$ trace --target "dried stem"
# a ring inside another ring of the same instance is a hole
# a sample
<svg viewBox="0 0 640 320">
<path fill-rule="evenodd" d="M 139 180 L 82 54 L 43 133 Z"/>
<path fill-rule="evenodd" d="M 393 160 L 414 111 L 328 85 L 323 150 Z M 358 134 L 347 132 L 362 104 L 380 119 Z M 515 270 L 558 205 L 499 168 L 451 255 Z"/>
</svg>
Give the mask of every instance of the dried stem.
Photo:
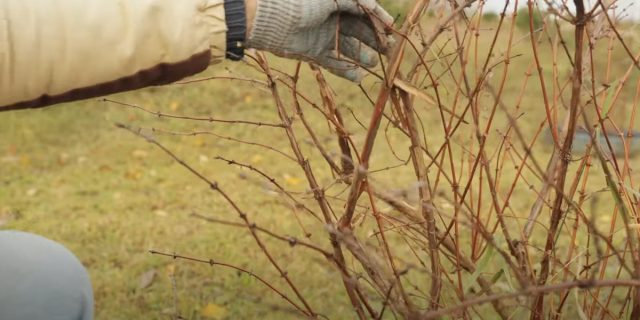
<svg viewBox="0 0 640 320">
<path fill-rule="evenodd" d="M 560 151 L 560 162 L 558 170 L 556 174 L 557 179 L 556 184 L 556 198 L 552 210 L 549 230 L 547 235 L 547 239 L 543 256 L 540 267 L 541 271 L 537 282 L 539 286 L 544 286 L 549 276 L 550 263 L 551 255 L 554 251 L 555 243 L 559 225 L 564 216 L 564 188 L 572 153 L 572 149 L 578 118 L 581 98 L 583 79 L 583 65 L 585 28 L 589 18 L 585 14 L 585 6 L 583 0 L 573 0 L 576 6 L 577 12 L 575 23 L 575 52 L 574 57 L 575 65 L 573 70 L 572 83 L 572 92 L 570 105 L 569 124 L 562 147 Z M 537 295 L 534 301 L 533 308 L 532 319 L 537 320 L 543 318 L 544 308 L 544 295 Z"/>
<path fill-rule="evenodd" d="M 640 317 L 640 242 L 639 197 L 634 155 L 638 147 L 636 112 L 640 105 L 639 54 L 634 55 L 632 43 L 614 16 L 615 2 L 598 1 L 588 11 L 583 0 L 573 0 L 576 10 L 570 8 L 569 0 L 539 2 L 553 7 L 543 10 L 532 0 L 523 11 L 509 12 L 524 1 L 505 1 L 498 18 L 493 18 L 481 0 L 475 10 L 464 10 L 475 1 L 408 1 L 405 23 L 400 27 L 382 25 L 374 12 L 367 11 L 381 42 L 390 33 L 398 40 L 386 57 L 380 56 L 382 68 L 364 68 L 369 74 L 359 87 L 344 85 L 315 64 L 289 63 L 277 69 L 265 53 L 249 53 L 240 68 L 249 68 L 244 77 L 220 76 L 184 81 L 183 86 L 193 82 L 231 80 L 273 98 L 273 112 L 279 123 L 168 114 L 113 100 L 105 101 L 135 109 L 159 118 L 202 123 L 214 122 L 237 127 L 268 127 L 269 143 L 230 130 L 221 134 L 204 129 L 177 131 L 165 123 L 144 130 L 121 126 L 153 143 L 224 198 L 241 220 L 192 214 L 196 218 L 226 227 L 246 229 L 282 280 L 257 278 L 305 317 L 323 317 L 284 268 L 279 253 L 287 249 L 304 251 L 305 262 L 331 266 L 336 276 L 327 278 L 327 289 L 344 291 L 344 301 L 336 301 L 352 308 L 355 319 L 520 318 L 543 319 Z M 288 215 L 273 211 L 274 227 L 262 220 L 254 222 L 229 193 L 142 131 L 184 137 L 208 135 L 242 147 L 243 155 L 226 156 L 223 150 L 197 150 L 244 173 L 233 191 L 254 198 L 251 188 L 267 189 Z M 284 171 L 306 178 L 305 184 L 281 181 L 270 173 Z M 258 151 L 276 161 L 243 160 L 245 149 Z M 232 268 L 258 278 L 253 272 L 210 261 L 165 254 L 170 257 Z M 291 222 L 304 236 L 283 227 Z M 282 247 L 266 248 L 267 239 Z M 285 292 L 273 283 L 287 283 Z M 326 232 L 321 241 L 311 235 Z"/>
</svg>

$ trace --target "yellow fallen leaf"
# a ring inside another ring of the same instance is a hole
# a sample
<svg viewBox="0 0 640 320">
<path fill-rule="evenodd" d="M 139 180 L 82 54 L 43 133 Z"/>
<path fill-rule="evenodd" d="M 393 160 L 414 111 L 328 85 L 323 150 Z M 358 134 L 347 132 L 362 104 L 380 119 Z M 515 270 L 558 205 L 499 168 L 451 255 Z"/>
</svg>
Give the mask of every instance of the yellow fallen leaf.
<svg viewBox="0 0 640 320">
<path fill-rule="evenodd" d="M 132 168 L 133 169 L 129 169 L 125 174 L 125 178 L 127 179 L 136 181 L 141 179 L 143 175 L 142 171 Z"/>
<path fill-rule="evenodd" d="M 63 165 L 67 163 L 70 158 L 70 155 L 66 153 L 63 153 L 58 156 L 58 163 L 59 165 Z"/>
<path fill-rule="evenodd" d="M 167 265 L 165 270 L 168 276 L 174 276 L 176 271 L 176 265 L 174 264 L 171 264 Z"/>
<path fill-rule="evenodd" d="M 154 214 L 160 217 L 167 217 L 168 215 L 169 214 L 165 211 L 163 210 L 156 210 L 155 212 L 154 210 Z"/>
<path fill-rule="evenodd" d="M 134 150 L 132 153 L 132 157 L 138 159 L 143 159 L 147 157 L 148 156 L 148 152 L 144 150 L 141 150 L 137 149 L 139 150 Z"/>
<path fill-rule="evenodd" d="M 32 188 L 28 190 L 27 190 L 26 194 L 28 197 L 32 197 L 38 194 L 39 190 L 36 188 Z"/>
<path fill-rule="evenodd" d="M 223 307 L 219 305 L 211 303 L 210 303 L 203 307 L 201 311 L 201 316 L 205 318 L 212 319 L 222 319 L 226 316 L 227 312 L 227 310 Z"/>
<path fill-rule="evenodd" d="M 25 155 L 23 155 L 20 159 L 20 164 L 24 167 L 29 167 L 31 164 L 31 158 L 29 156 Z"/>
<path fill-rule="evenodd" d="M 262 161 L 263 157 L 261 155 L 257 154 L 255 155 L 251 158 L 251 162 L 255 164 L 260 163 Z"/>
<path fill-rule="evenodd" d="M 247 104 L 251 104 L 249 103 L 253 102 L 253 97 L 251 95 L 246 95 L 244 98 L 244 102 Z"/>
<path fill-rule="evenodd" d="M 288 174 L 284 174 L 283 177 L 286 183 L 293 186 L 298 185 L 299 185 L 301 181 L 299 178 L 292 176 Z"/>
<path fill-rule="evenodd" d="M 170 104 L 170 108 L 172 111 L 176 111 L 180 108 L 180 104 L 179 103 L 174 101 Z"/>
<path fill-rule="evenodd" d="M 200 136 L 196 136 L 195 138 L 194 136 L 192 140 L 191 140 L 194 146 L 199 147 L 201 147 L 205 145 L 205 140 L 204 138 Z"/>
</svg>

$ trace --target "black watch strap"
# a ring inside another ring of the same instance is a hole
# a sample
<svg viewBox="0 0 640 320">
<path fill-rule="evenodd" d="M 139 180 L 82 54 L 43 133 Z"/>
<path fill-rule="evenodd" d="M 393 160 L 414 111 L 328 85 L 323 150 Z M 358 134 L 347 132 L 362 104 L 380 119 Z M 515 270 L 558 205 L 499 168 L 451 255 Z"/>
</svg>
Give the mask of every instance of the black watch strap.
<svg viewBox="0 0 640 320">
<path fill-rule="evenodd" d="M 225 0 L 224 5 L 227 28 L 226 45 L 227 43 L 226 58 L 235 61 L 241 60 L 244 56 L 244 44 L 246 39 L 247 25 L 247 21 L 245 7 L 245 0 Z"/>
</svg>

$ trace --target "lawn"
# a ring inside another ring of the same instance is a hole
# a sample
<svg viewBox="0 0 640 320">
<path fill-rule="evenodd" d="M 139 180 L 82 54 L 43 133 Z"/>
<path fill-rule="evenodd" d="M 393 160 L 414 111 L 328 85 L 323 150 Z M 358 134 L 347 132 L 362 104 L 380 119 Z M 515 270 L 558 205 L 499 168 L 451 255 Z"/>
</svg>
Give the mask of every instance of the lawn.
<svg viewBox="0 0 640 320">
<path fill-rule="evenodd" d="M 147 253 L 150 249 L 214 259 L 245 267 L 263 275 L 275 277 L 261 254 L 253 249 L 253 241 L 244 229 L 233 229 L 192 218 L 193 213 L 235 220 L 228 205 L 174 161 L 143 140 L 115 126 L 119 122 L 140 126 L 147 125 L 175 130 L 210 130 L 220 135 L 263 143 L 285 151 L 287 145 L 278 128 L 208 123 L 166 121 L 133 109 L 95 100 L 91 100 L 44 109 L 7 113 L 0 115 L 0 184 L 0 228 L 17 229 L 37 233 L 62 243 L 78 255 L 91 274 L 95 292 L 97 319 L 161 319 L 173 314 L 175 292 L 180 315 L 190 319 L 198 319 L 209 314 L 213 318 L 255 318 L 280 319 L 292 314 L 279 299 L 250 277 L 231 270 L 175 261 Z M 275 153 L 210 136 L 164 137 L 164 141 L 177 153 L 226 188 L 244 209 L 250 211 L 263 226 L 279 228 L 293 236 L 304 237 L 304 233 L 292 221 L 291 216 L 281 217 L 280 212 L 288 210 L 267 186 L 214 157 L 219 156 L 266 167 L 290 189 L 304 191 L 304 182 L 294 163 Z M 230 81 L 217 81 L 208 83 L 147 89 L 109 98 L 166 112 L 276 123 L 269 95 L 250 86 Z M 333 305 L 338 298 L 328 278 L 336 275 L 332 269 L 309 262 L 295 263 L 305 257 L 304 253 L 286 248 L 277 251 L 277 259 L 288 261 L 287 268 L 292 274 L 306 275 L 299 280 L 328 315 L 336 316 L 348 311 L 347 305 Z M 211 74 L 227 73 L 224 68 L 239 72 L 248 72 L 245 66 L 229 63 L 211 70 Z M 308 230 L 321 240 L 323 230 Z M 242 178 L 256 183 L 238 183 Z"/>
</svg>

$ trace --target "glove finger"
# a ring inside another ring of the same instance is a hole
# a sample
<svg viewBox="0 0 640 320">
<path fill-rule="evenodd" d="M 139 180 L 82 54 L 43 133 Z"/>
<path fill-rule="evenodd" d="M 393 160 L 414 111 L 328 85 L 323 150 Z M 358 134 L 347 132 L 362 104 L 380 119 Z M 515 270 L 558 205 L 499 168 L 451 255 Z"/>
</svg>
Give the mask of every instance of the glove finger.
<svg viewBox="0 0 640 320">
<path fill-rule="evenodd" d="M 337 0 L 339 10 L 354 14 L 355 15 L 360 15 L 371 14 L 379 19 L 387 25 L 392 25 L 394 21 L 393 17 L 381 6 L 374 0 Z"/>
<path fill-rule="evenodd" d="M 372 11 L 373 16 L 372 19 L 378 19 L 382 22 L 387 26 L 392 26 L 395 20 L 393 16 L 389 13 L 381 6 L 378 4 L 376 4 Z"/>
<path fill-rule="evenodd" d="M 354 63 L 346 60 L 342 57 L 338 57 L 334 52 L 330 52 L 321 58 L 315 61 L 320 65 L 332 73 L 338 76 L 346 79 L 359 84 L 364 76 L 364 71 Z"/>
<path fill-rule="evenodd" d="M 356 62 L 360 65 L 370 68 L 375 67 L 379 62 L 378 54 L 374 50 L 370 48 L 360 41 L 352 37 L 343 36 L 341 35 L 338 42 L 339 48 L 337 48 L 339 54 L 344 55 Z"/>
<path fill-rule="evenodd" d="M 379 52 L 383 53 L 388 49 L 380 42 L 380 37 L 386 37 L 386 35 L 378 35 L 369 22 L 362 19 L 362 18 L 350 15 L 342 15 L 340 18 L 340 33 L 345 36 L 355 38 L 363 42 L 363 43 Z"/>
</svg>

